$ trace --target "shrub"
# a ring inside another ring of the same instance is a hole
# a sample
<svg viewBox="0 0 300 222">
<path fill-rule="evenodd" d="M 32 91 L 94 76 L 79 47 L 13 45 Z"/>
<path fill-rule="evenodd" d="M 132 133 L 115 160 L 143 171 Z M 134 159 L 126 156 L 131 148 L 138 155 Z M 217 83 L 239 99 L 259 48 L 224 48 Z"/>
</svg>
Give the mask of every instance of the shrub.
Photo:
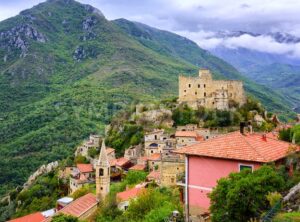
<svg viewBox="0 0 300 222">
<path fill-rule="evenodd" d="M 238 222 L 242 222 L 250 220 L 250 218 L 255 218 L 259 216 L 259 212 L 269 209 L 269 205 L 266 197 L 269 192 L 281 191 L 284 187 L 284 179 L 280 174 L 276 172 L 274 168 L 269 166 L 263 166 L 252 173 L 250 170 L 244 170 L 238 173 L 233 173 L 229 175 L 229 177 L 220 179 L 217 185 L 210 195 L 211 201 L 211 205 L 210 209 L 212 214 L 212 221 L 217 222 L 221 221 L 224 222 L 229 222 L 233 221 Z"/>
</svg>

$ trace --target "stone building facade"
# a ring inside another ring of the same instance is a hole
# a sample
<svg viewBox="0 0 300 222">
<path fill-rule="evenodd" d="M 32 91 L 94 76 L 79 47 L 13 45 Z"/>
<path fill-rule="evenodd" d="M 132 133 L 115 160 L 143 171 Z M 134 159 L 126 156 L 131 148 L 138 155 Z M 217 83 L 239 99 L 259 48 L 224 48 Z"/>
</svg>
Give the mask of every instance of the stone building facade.
<svg viewBox="0 0 300 222">
<path fill-rule="evenodd" d="M 191 77 L 179 76 L 179 103 L 186 103 L 191 107 L 195 109 L 200 106 L 212 109 L 228 110 L 230 102 L 233 101 L 241 105 L 246 102 L 246 98 L 244 90 L 242 81 L 232 80 L 213 80 L 210 70 L 204 69 L 200 69 L 198 77 Z"/>
</svg>

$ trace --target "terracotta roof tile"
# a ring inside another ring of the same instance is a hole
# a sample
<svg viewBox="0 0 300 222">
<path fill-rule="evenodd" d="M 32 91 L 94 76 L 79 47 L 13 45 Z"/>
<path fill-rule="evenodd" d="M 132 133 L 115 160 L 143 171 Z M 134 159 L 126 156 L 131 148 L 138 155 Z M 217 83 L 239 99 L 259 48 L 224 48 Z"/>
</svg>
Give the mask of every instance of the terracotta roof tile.
<svg viewBox="0 0 300 222">
<path fill-rule="evenodd" d="M 135 198 L 142 192 L 143 192 L 144 188 L 136 187 L 133 188 L 122 192 L 117 193 L 117 200 L 121 201 L 125 201 Z"/>
<path fill-rule="evenodd" d="M 176 131 L 175 136 L 176 137 L 190 137 L 197 138 L 198 136 L 197 132 L 193 131 Z"/>
<path fill-rule="evenodd" d="M 160 172 L 158 171 L 152 171 L 151 173 L 147 175 L 147 179 L 151 179 L 158 180 L 160 179 Z"/>
<path fill-rule="evenodd" d="M 63 208 L 59 211 L 57 211 L 64 214 L 71 215 L 77 217 L 79 217 L 93 207 L 98 203 L 95 195 L 91 193 L 89 193 L 77 199 Z"/>
<path fill-rule="evenodd" d="M 238 132 L 229 133 L 212 139 L 188 146 L 182 148 L 173 152 L 181 154 L 202 156 L 218 158 L 232 159 L 265 163 L 275 161 L 283 158 L 286 156 L 289 149 L 292 144 L 277 139 L 273 139 L 269 137 L 263 138 L 262 134 L 253 133 L 244 135 L 237 131 Z"/>
<path fill-rule="evenodd" d="M 111 160 L 110 163 L 111 166 L 117 166 L 122 167 L 129 163 L 130 161 L 130 160 L 124 157 L 122 157 L 120 158 Z"/>
<path fill-rule="evenodd" d="M 141 164 L 137 164 L 128 169 L 131 170 L 144 171 L 146 167 L 145 165 Z"/>
<path fill-rule="evenodd" d="M 116 151 L 115 150 L 115 149 L 108 147 L 106 148 L 106 152 L 108 155 Z"/>
<path fill-rule="evenodd" d="M 93 168 L 92 164 L 77 164 L 77 167 L 81 173 L 86 173 L 93 172 Z"/>
<path fill-rule="evenodd" d="M 149 158 L 146 156 L 142 156 L 144 157 L 140 157 L 139 160 L 147 161 Z"/>
<path fill-rule="evenodd" d="M 39 212 L 35 212 L 37 213 L 34 213 L 18 218 L 8 221 L 10 222 L 41 222 L 45 220 L 46 218 Z"/>
<path fill-rule="evenodd" d="M 161 154 L 159 153 L 155 153 L 151 155 L 148 159 L 148 160 L 153 161 L 160 160 L 161 156 Z"/>
</svg>

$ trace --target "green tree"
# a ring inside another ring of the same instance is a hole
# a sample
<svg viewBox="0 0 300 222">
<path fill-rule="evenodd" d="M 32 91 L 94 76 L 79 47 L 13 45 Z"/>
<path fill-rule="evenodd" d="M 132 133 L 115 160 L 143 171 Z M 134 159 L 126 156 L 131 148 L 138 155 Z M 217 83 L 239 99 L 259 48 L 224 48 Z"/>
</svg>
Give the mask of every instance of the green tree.
<svg viewBox="0 0 300 222">
<path fill-rule="evenodd" d="M 99 153 L 97 149 L 93 147 L 92 148 L 88 150 L 88 155 L 93 158 Z"/>
<path fill-rule="evenodd" d="M 87 158 L 81 155 L 77 155 L 75 158 L 74 162 L 77 164 L 80 163 L 87 163 L 90 162 L 86 159 Z"/>
<path fill-rule="evenodd" d="M 281 191 L 284 187 L 284 179 L 280 174 L 276 172 L 274 168 L 269 166 L 263 166 L 252 173 L 250 170 L 244 170 L 238 173 L 233 173 L 229 175 L 229 177 L 220 179 L 216 187 L 210 195 L 211 203 L 210 209 L 212 214 L 212 221 L 217 222 L 243 222 L 248 221 L 252 218 L 258 217 L 261 212 L 269 208 L 269 204 L 266 197 L 269 192 Z"/>
<path fill-rule="evenodd" d="M 76 190 L 72 195 L 72 196 L 74 199 L 78 199 L 80 197 L 84 196 L 86 194 L 91 192 L 91 190 L 89 186 L 87 185 L 85 186 L 84 186 Z"/>
<path fill-rule="evenodd" d="M 51 221 L 54 222 L 79 222 L 79 220 L 75 217 L 67 215 L 59 214 L 61 215 L 54 216 Z"/>
</svg>

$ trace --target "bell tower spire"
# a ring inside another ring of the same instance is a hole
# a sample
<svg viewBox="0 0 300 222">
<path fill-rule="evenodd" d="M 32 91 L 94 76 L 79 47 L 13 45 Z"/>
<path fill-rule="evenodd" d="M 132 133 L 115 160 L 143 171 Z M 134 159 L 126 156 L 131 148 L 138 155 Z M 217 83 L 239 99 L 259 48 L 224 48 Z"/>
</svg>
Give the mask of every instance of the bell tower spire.
<svg viewBox="0 0 300 222">
<path fill-rule="evenodd" d="M 107 155 L 106 150 L 105 141 L 104 137 L 102 143 L 98 161 L 96 167 L 96 195 L 99 200 L 104 200 L 106 196 L 109 192 L 110 182 L 110 166 Z"/>
</svg>

